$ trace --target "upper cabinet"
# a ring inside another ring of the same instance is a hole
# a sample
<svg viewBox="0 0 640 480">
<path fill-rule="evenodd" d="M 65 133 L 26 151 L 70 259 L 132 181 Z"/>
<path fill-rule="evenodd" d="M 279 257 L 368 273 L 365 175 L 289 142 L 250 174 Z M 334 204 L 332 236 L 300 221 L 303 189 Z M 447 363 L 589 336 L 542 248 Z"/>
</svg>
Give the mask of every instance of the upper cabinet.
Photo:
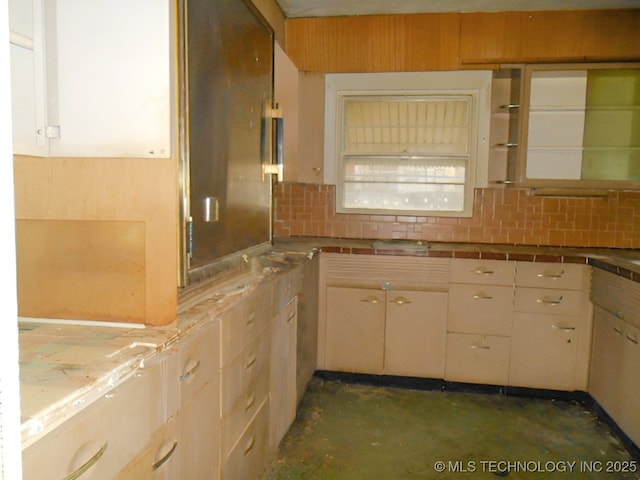
<svg viewBox="0 0 640 480">
<path fill-rule="evenodd" d="M 69 0 L 10 0 L 10 35 L 14 153 L 39 156 L 86 157 L 170 157 L 172 153 L 172 54 L 173 5 L 167 0 L 140 0 L 132 3 L 125 0 L 85 2 Z"/>
<path fill-rule="evenodd" d="M 529 63 L 542 62 L 622 61 L 636 60 L 640 58 L 640 42 L 635 41 L 640 23 L 640 9 L 616 9 L 606 10 L 544 11 L 470 13 L 461 15 L 460 40 L 460 61 L 462 65 L 468 64 L 525 62 Z"/>
<path fill-rule="evenodd" d="M 569 65 L 553 64 L 549 65 L 527 65 L 524 69 L 524 88 L 520 111 L 520 135 L 518 146 L 520 158 L 517 175 L 517 183 L 523 186 L 569 188 L 640 188 L 640 138 L 637 134 L 640 124 L 640 64 L 595 64 Z"/>
</svg>

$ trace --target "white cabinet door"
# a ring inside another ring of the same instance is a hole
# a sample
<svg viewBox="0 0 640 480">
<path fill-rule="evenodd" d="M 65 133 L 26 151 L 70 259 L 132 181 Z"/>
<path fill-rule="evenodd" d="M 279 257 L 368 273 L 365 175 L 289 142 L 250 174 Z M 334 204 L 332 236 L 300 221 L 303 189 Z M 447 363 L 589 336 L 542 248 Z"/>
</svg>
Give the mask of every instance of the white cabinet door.
<svg viewBox="0 0 640 480">
<path fill-rule="evenodd" d="M 175 5 L 167 0 L 102 0 L 87 2 L 73 0 L 25 1 L 12 0 L 10 14 L 13 33 L 11 38 L 12 98 L 14 132 L 14 153 L 45 156 L 86 157 L 170 157 L 172 153 L 172 48 L 172 35 Z"/>
<path fill-rule="evenodd" d="M 576 377 L 576 366 L 579 346 L 578 337 L 580 331 L 579 318 L 571 316 L 553 315 L 541 315 L 530 313 L 515 313 L 513 321 L 512 346 L 509 379 L 510 385 L 559 390 L 571 390 L 585 387 L 578 384 Z"/>
<path fill-rule="evenodd" d="M 445 346 L 446 340 L 447 292 L 407 291 L 387 291 L 384 366 L 385 374 L 435 378 L 442 378 L 444 374 Z"/>
<path fill-rule="evenodd" d="M 385 292 L 381 290 L 339 287 L 327 287 L 325 363 L 327 369 L 357 373 L 368 373 L 379 374 L 383 373 L 385 322 Z"/>
<path fill-rule="evenodd" d="M 271 334 L 271 385 L 270 408 L 270 447 L 275 450 L 295 419 L 297 402 L 296 377 L 297 353 L 297 297 L 293 297 L 285 307 L 275 313 L 272 323 Z"/>
<path fill-rule="evenodd" d="M 42 0 L 9 0 L 10 41 L 11 92 L 12 104 L 12 124 L 14 153 L 29 155 L 46 155 L 48 150 L 45 132 L 46 118 L 46 61 L 43 37 L 44 33 L 44 5 Z"/>
</svg>

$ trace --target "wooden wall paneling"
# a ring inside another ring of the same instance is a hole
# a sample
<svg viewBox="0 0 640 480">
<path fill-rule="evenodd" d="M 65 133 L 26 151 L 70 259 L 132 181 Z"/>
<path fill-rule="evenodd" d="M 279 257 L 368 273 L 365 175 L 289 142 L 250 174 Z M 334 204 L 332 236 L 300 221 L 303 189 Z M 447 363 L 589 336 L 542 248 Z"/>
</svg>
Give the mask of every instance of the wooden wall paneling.
<svg viewBox="0 0 640 480">
<path fill-rule="evenodd" d="M 117 221 L 28 220 L 17 220 L 16 225 L 19 316 L 46 318 L 96 320 L 145 323 L 145 222 Z"/>
<path fill-rule="evenodd" d="M 130 262 L 141 263 L 145 266 L 145 308 L 144 323 L 152 325 L 165 325 L 175 320 L 177 315 L 178 230 L 177 225 L 177 161 L 173 159 L 55 158 L 43 158 L 16 156 L 14 160 L 14 176 L 16 207 L 16 220 L 71 220 L 86 221 L 89 225 L 99 221 L 130 222 L 143 222 L 145 232 L 144 249 L 132 249 Z M 142 254 L 142 259 L 134 258 Z"/>
<path fill-rule="evenodd" d="M 640 9 L 620 9 L 618 10 L 590 10 L 562 11 L 466 13 L 461 16 L 460 60 L 462 64 L 527 62 L 625 61 L 640 59 L 640 43 L 637 38 L 640 27 Z"/>
<path fill-rule="evenodd" d="M 329 73 L 446 70 L 458 69 L 458 52 L 460 24 L 460 15 L 456 13 L 441 14 L 381 15 L 287 19 L 286 24 L 287 52 L 299 70 Z"/>
</svg>

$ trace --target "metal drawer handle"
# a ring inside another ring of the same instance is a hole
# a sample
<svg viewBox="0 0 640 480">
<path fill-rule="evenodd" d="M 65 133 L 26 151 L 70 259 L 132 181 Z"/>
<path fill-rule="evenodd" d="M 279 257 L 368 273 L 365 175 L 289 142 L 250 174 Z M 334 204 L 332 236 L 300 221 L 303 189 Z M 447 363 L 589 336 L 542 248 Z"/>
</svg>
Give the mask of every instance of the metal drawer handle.
<svg viewBox="0 0 640 480">
<path fill-rule="evenodd" d="M 487 345 L 470 345 L 469 348 L 474 349 L 489 350 L 491 347 Z"/>
<path fill-rule="evenodd" d="M 244 451 L 244 455 L 248 455 L 251 451 L 255 445 L 255 436 L 252 436 L 247 443 Z"/>
<path fill-rule="evenodd" d="M 565 272 L 566 271 L 562 270 L 558 273 L 548 273 L 544 272 L 542 273 L 538 273 L 536 276 L 540 278 L 547 278 L 556 279 L 561 278 L 564 274 Z"/>
<path fill-rule="evenodd" d="M 366 303 L 377 304 L 379 303 L 379 299 L 375 296 L 373 295 L 371 295 L 363 299 L 361 299 L 361 301 Z"/>
<path fill-rule="evenodd" d="M 478 293 L 480 294 L 475 294 L 471 297 L 474 299 L 487 300 L 493 299 L 493 296 L 490 296 L 483 293 Z"/>
<path fill-rule="evenodd" d="M 248 398 L 245 405 L 245 412 L 248 412 L 255 403 L 256 398 L 255 395 L 256 394 L 251 394 Z"/>
<path fill-rule="evenodd" d="M 171 447 L 165 455 L 153 464 L 152 469 L 152 471 L 156 471 L 158 469 L 165 463 L 166 463 L 173 454 L 175 452 L 178 442 L 174 441 Z"/>
<path fill-rule="evenodd" d="M 481 267 L 479 267 L 473 272 L 479 275 L 490 275 L 494 274 L 494 271 L 485 269 Z"/>
<path fill-rule="evenodd" d="M 247 317 L 246 324 L 248 326 L 249 326 L 254 323 L 256 319 L 256 315 L 255 312 L 253 312 Z"/>
<path fill-rule="evenodd" d="M 576 330 L 576 327 L 565 327 L 556 325 L 552 325 L 553 330 L 554 329 L 566 331 L 572 331 Z"/>
<path fill-rule="evenodd" d="M 400 296 L 390 301 L 390 303 L 394 303 L 398 305 L 404 305 L 412 303 L 411 301 L 402 296 Z"/>
<path fill-rule="evenodd" d="M 620 319 L 624 319 L 625 317 L 624 312 L 622 311 L 616 311 L 616 314 L 615 312 L 616 317 Z"/>
<path fill-rule="evenodd" d="M 98 461 L 103 455 L 107 449 L 108 445 L 108 442 L 105 442 L 101 448 L 90 458 L 80 467 L 72 473 L 64 478 L 64 480 L 76 480 L 85 473 L 98 462 Z"/>
<path fill-rule="evenodd" d="M 636 336 L 635 335 L 627 334 L 626 336 L 627 340 L 628 340 L 633 343 L 637 345 L 638 344 L 638 340 Z"/>
<path fill-rule="evenodd" d="M 249 360 L 246 365 L 245 367 L 247 371 L 248 370 L 251 369 L 256 363 L 257 359 L 256 355 L 253 355 Z"/>
<path fill-rule="evenodd" d="M 540 304 L 552 305 L 556 305 L 560 304 L 563 299 L 563 296 L 560 296 L 556 299 L 550 299 L 549 297 L 539 298 L 535 301 Z"/>
<path fill-rule="evenodd" d="M 623 333 L 623 330 L 619 327 L 613 327 L 614 332 L 620 335 L 624 334 Z"/>
<path fill-rule="evenodd" d="M 194 366 L 184 373 L 179 377 L 180 382 L 186 381 L 189 378 L 194 375 L 199 369 L 202 363 L 198 360 L 194 365 Z"/>
</svg>

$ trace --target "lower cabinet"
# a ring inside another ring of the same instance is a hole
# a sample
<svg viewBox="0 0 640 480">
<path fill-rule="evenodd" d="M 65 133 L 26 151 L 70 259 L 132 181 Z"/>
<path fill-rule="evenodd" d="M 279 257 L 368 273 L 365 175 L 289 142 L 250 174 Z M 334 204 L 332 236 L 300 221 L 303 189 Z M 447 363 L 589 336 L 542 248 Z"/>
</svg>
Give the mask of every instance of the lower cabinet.
<svg viewBox="0 0 640 480">
<path fill-rule="evenodd" d="M 444 360 L 446 327 L 447 292 L 405 290 L 378 290 L 374 289 L 330 286 L 326 291 L 326 330 L 325 363 L 327 369 L 347 372 L 442 378 L 444 371 Z"/>
<path fill-rule="evenodd" d="M 640 364 L 640 329 L 597 306 L 595 312 L 595 322 L 591 369 L 590 373 L 589 392 L 634 443 L 640 446 L 640 415 L 638 415 L 638 398 L 640 398 L 640 377 L 637 372 Z"/>
<path fill-rule="evenodd" d="M 155 397 L 161 390 L 162 379 L 160 368 L 141 371 L 123 383 L 55 429 L 23 452 L 23 479 L 28 480 L 42 480 L 54 478 L 85 478 L 111 480 L 115 478 L 153 478 L 150 463 L 144 468 L 140 466 L 140 477 L 135 477 L 126 472 L 139 456 L 149 448 L 152 435 L 161 425 L 163 420 L 156 408 L 148 408 L 153 404 Z"/>
<path fill-rule="evenodd" d="M 537 314 L 525 313 L 514 313 L 511 343 L 512 352 L 510 365 L 509 384 L 517 386 L 526 386 L 536 388 L 560 390 L 586 390 L 586 385 L 576 377 L 578 368 L 578 359 L 580 351 L 579 336 L 583 327 L 580 323 L 580 317 L 557 315 L 541 316 Z"/>
<path fill-rule="evenodd" d="M 270 398 L 270 433 L 269 438 L 270 448 L 275 450 L 295 419 L 297 403 L 296 361 L 297 353 L 297 314 L 298 296 L 291 299 L 284 307 L 276 311 L 272 321 L 271 332 L 271 351 L 270 374 L 271 379 Z"/>
<path fill-rule="evenodd" d="M 209 321 L 191 333 L 178 344 L 180 364 L 176 383 L 180 393 L 180 406 L 178 412 L 178 422 L 179 436 L 178 449 L 181 478 L 218 478 L 220 466 L 220 405 L 219 360 L 217 353 L 220 342 L 220 326 L 218 321 Z"/>
</svg>

